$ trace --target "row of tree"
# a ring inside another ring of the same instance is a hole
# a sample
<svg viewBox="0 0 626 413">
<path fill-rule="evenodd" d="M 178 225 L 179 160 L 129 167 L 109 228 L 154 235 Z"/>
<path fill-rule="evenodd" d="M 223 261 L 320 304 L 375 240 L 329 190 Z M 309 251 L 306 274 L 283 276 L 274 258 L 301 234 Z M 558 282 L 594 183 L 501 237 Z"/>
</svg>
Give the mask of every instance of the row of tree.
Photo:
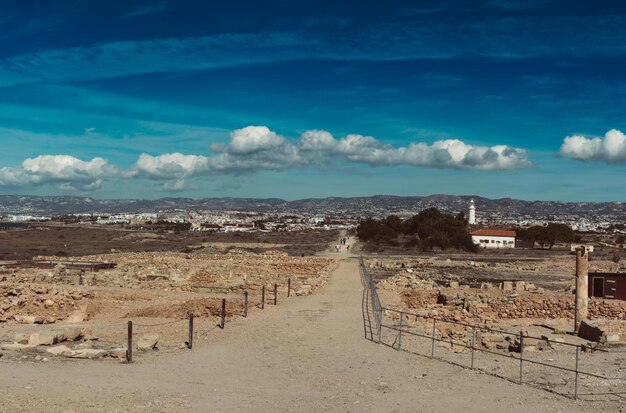
<svg viewBox="0 0 626 413">
<path fill-rule="evenodd" d="M 525 242 L 532 248 L 537 243 L 544 249 L 546 245 L 551 249 L 558 242 L 571 242 L 575 241 L 575 235 L 573 230 L 566 224 L 554 223 L 550 223 L 544 226 L 532 226 L 526 229 L 516 229 L 518 239 Z"/>
<path fill-rule="evenodd" d="M 463 213 L 452 215 L 440 212 L 437 208 L 429 208 L 406 220 L 402 220 L 398 216 L 392 215 L 380 219 L 368 218 L 360 222 L 357 228 L 357 234 L 360 240 L 367 243 L 391 246 L 399 246 L 407 248 L 419 248 L 423 250 L 430 250 L 437 248 L 444 250 L 452 248 L 460 250 L 475 252 L 478 247 L 473 243 L 467 227 L 467 221 Z M 533 226 L 525 229 L 515 228 L 517 239 L 523 241 L 532 249 L 537 243 L 543 248 L 547 247 L 551 249 L 558 242 L 572 242 L 577 240 L 573 230 L 567 224 L 550 223 L 544 226 Z"/>
<path fill-rule="evenodd" d="M 473 243 L 467 228 L 467 221 L 462 213 L 455 216 L 443 213 L 435 208 L 429 208 L 406 220 L 402 220 L 397 216 L 393 215 L 380 219 L 369 218 L 362 221 L 357 228 L 357 234 L 360 240 L 366 242 L 409 248 L 419 248 L 423 250 L 430 250 L 437 248 L 444 250 L 452 248 L 468 251 L 477 251 L 477 246 Z"/>
</svg>

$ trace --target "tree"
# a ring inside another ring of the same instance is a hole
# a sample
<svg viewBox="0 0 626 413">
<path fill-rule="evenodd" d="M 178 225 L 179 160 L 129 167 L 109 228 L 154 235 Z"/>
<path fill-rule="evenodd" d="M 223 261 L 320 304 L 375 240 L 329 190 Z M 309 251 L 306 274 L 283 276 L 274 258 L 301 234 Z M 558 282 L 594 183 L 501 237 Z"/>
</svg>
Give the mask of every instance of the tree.
<svg viewBox="0 0 626 413">
<path fill-rule="evenodd" d="M 395 215 L 390 215 L 384 220 L 383 224 L 390 229 L 397 235 L 403 233 L 403 223 L 401 219 L 397 216 Z"/>
<path fill-rule="evenodd" d="M 372 218 L 367 218 L 361 222 L 357 228 L 357 235 L 359 239 L 365 242 L 372 240 L 376 237 L 379 231 L 380 226 L 378 221 Z"/>
<path fill-rule="evenodd" d="M 450 248 L 455 248 L 475 252 L 477 248 L 473 243 L 467 229 L 467 221 L 462 213 L 455 216 L 443 213 L 435 208 L 429 208 L 404 221 L 395 215 L 391 215 L 383 219 L 377 220 L 369 218 L 362 221 L 357 228 L 357 234 L 361 240 L 382 243 L 389 245 L 402 245 L 406 248 L 418 247 L 424 250 L 430 250 L 435 247 L 444 250 Z"/>
<path fill-rule="evenodd" d="M 535 243 L 536 242 L 540 242 L 543 249 L 543 245 L 542 239 L 543 237 L 544 227 L 540 226 L 532 226 L 526 229 L 520 229 L 516 230 L 518 238 L 523 241 L 526 242 L 529 247 L 533 248 Z"/>
<path fill-rule="evenodd" d="M 545 226 L 533 226 L 526 229 L 517 230 L 518 238 L 526 242 L 529 246 L 533 247 L 536 241 L 541 245 L 541 249 L 547 245 L 551 250 L 556 242 L 571 242 L 575 240 L 574 232 L 568 225 L 557 223 L 549 223 Z"/>
<path fill-rule="evenodd" d="M 565 224 L 555 223 L 548 223 L 544 229 L 543 234 L 543 238 L 549 245 L 549 249 L 552 249 L 553 245 L 557 242 L 572 242 L 574 239 L 574 232 L 569 226 Z"/>
</svg>

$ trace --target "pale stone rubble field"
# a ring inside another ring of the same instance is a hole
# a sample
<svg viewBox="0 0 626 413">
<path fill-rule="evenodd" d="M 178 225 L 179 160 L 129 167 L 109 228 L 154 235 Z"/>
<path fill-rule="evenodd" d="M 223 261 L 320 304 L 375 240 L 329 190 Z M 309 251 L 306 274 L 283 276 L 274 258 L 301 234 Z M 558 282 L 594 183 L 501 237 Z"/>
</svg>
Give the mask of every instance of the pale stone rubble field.
<svg viewBox="0 0 626 413">
<path fill-rule="evenodd" d="M 589 300 L 589 321 L 584 325 L 598 335 L 593 339 L 588 336 L 579 337 L 573 334 L 575 269 L 575 258 L 565 255 L 544 260 L 493 262 L 486 263 L 467 260 L 453 260 L 437 257 L 401 259 L 366 259 L 368 270 L 377 280 L 378 291 L 384 307 L 405 311 L 411 314 L 402 318 L 403 328 L 429 336 L 432 332 L 432 317 L 441 320 L 436 326 L 436 337 L 451 342 L 437 345 L 446 349 L 453 359 L 470 350 L 452 343 L 472 344 L 472 329 L 459 323 L 486 327 L 477 329 L 475 341 L 478 348 L 513 355 L 519 353 L 519 332 L 534 338 L 525 338 L 525 353 L 540 361 L 560 364 L 574 369 L 573 348 L 559 343 L 582 345 L 586 352 L 579 363 L 582 370 L 614 377 L 626 377 L 626 352 L 612 353 L 606 351 L 626 349 L 626 301 L 593 298 Z M 544 370 L 539 380 L 556 389 L 561 385 L 571 385 L 571 377 L 562 378 L 563 374 Z M 619 271 L 619 265 L 609 261 L 591 261 L 590 271 Z M 430 354 L 430 340 L 416 340 L 405 336 L 402 347 L 414 345 L 416 349 Z M 623 390 L 624 380 L 611 382 L 592 379 L 584 379 L 591 385 Z M 400 313 L 386 309 L 384 319 L 388 324 L 399 327 Z M 487 368 L 497 372 L 502 361 L 495 358 L 486 363 Z M 390 341 L 397 340 L 395 331 L 384 331 Z M 487 329 L 503 331 L 511 333 L 492 332 Z"/>
<path fill-rule="evenodd" d="M 131 319 L 136 324 L 133 347 L 143 350 L 159 349 L 163 351 L 183 349 L 187 338 L 187 322 L 189 311 L 194 314 L 195 344 L 209 339 L 221 316 L 221 298 L 227 298 L 226 319 L 243 316 L 243 292 L 249 292 L 249 312 L 258 311 L 262 286 L 266 286 L 266 306 L 273 303 L 274 284 L 278 285 L 278 301 L 286 299 L 288 280 L 291 279 L 291 297 L 308 295 L 325 285 L 336 264 L 335 260 L 313 257 L 294 257 L 282 252 L 256 254 L 239 249 L 231 249 L 227 252 L 211 253 L 200 251 L 185 253 L 164 252 L 118 253 L 71 258 L 63 257 L 64 261 L 114 262 L 117 267 L 95 272 L 70 269 L 60 264 L 54 269 L 0 267 L 0 360 L 25 360 L 48 361 L 59 357 L 80 358 L 124 358 L 126 353 L 126 322 Z M 55 257 L 38 257 L 43 260 L 60 260 Z"/>
</svg>

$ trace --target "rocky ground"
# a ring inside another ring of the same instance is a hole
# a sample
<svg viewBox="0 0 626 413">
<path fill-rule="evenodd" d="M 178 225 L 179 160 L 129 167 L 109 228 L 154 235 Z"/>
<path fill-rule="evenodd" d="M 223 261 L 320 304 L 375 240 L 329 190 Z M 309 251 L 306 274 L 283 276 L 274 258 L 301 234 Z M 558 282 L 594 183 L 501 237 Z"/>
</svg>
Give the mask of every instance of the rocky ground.
<svg viewBox="0 0 626 413">
<path fill-rule="evenodd" d="M 242 411 L 337 411 L 471 411 L 525 409 L 541 411 L 620 411 L 622 404 L 602 398 L 592 403 L 576 402 L 513 383 L 518 373 L 516 331 L 536 338 L 526 341 L 526 357 L 571 368 L 574 358 L 567 345 L 587 342 L 567 333 L 570 321 L 541 315 L 520 319 L 507 307 L 507 317 L 500 317 L 501 306 L 525 297 L 544 297 L 568 294 L 568 273 L 553 270 L 554 283 L 533 279 L 508 279 L 494 264 L 442 259 L 430 265 L 420 257 L 407 260 L 371 258 L 366 263 L 379 279 L 379 290 L 385 306 L 410 310 L 411 316 L 385 311 L 385 324 L 396 329 L 400 322 L 413 333 L 430 334 L 430 325 L 422 322 L 421 314 L 449 317 L 436 327 L 436 354 L 459 365 L 468 365 L 471 353 L 463 344 L 469 344 L 469 329 L 452 324 L 455 320 L 476 321 L 514 333 L 479 332 L 477 345 L 500 355 L 477 353 L 475 363 L 486 372 L 508 378 L 509 382 L 407 353 L 430 354 L 430 341 L 404 336 L 400 352 L 364 339 L 358 262 L 348 254 L 328 252 L 316 257 L 291 256 L 280 252 L 251 253 L 249 249 L 228 247 L 215 254 L 205 246 L 182 252 L 134 252 L 92 255 L 81 259 L 117 262 L 115 268 L 92 273 L 65 268 L 7 268 L 0 274 L 1 346 L 0 411 Z M 571 374 L 549 374 L 530 365 L 525 367 L 525 383 L 566 394 L 574 389 Z M 626 375 L 624 354 L 589 351 L 581 355 L 580 365 L 586 369 L 611 367 L 604 372 L 621 377 Z M 589 400 L 602 392 L 620 392 L 621 380 L 607 384 L 587 376 L 580 381 Z M 133 363 L 125 366 L 127 321 L 133 320 Z M 479 275 L 475 289 L 465 287 L 462 268 L 482 272 L 490 281 Z M 399 349 L 397 332 L 387 328 L 381 334 L 382 343 Z M 195 313 L 193 350 L 188 350 L 188 311 Z M 227 299 L 226 329 L 219 328 L 222 297 Z M 243 317 L 243 291 L 249 291 L 249 317 Z M 278 284 L 278 306 L 273 306 L 273 284 Z M 266 286 L 265 310 L 261 310 L 260 292 Z M 292 297 L 287 299 L 286 281 L 292 279 Z M 525 266 L 521 273 L 535 274 Z M 554 263 L 544 263 L 546 271 Z"/>
<path fill-rule="evenodd" d="M 40 411 L 80 412 L 229 411 L 280 411 L 413 412 L 417 411 L 444 412 L 456 411 L 471 412 L 524 410 L 554 412 L 624 412 L 623 404 L 615 401 L 574 401 L 554 394 L 434 360 L 395 350 L 364 339 L 361 306 L 361 287 L 356 259 L 343 261 L 333 274 L 328 285 L 310 296 L 288 300 L 281 305 L 254 312 L 249 319 L 235 318 L 229 328 L 215 330 L 209 345 L 154 357 L 140 357 L 131 365 L 93 361 L 77 363 L 69 357 L 43 363 L 28 359 L 5 363 L 0 359 L 1 376 L 0 411 L 15 412 Z M 504 359 L 497 363 L 491 362 L 490 368 L 507 374 L 509 366 Z M 469 353 L 457 353 L 448 350 L 449 354 L 469 358 Z M 481 366 L 489 360 L 477 358 L 476 363 Z M 526 374 L 531 378 L 534 373 L 527 369 Z"/>
<path fill-rule="evenodd" d="M 167 252 L 133 252 L 74 257 L 64 257 L 64 261 L 114 262 L 116 267 L 95 272 L 72 269 L 60 264 L 53 268 L 0 268 L 0 347 L 5 353 L 5 359 L 33 358 L 39 360 L 57 356 L 91 358 L 125 358 L 127 320 L 135 322 L 135 345 L 143 349 L 179 350 L 186 348 L 189 313 L 193 313 L 195 326 L 204 332 L 214 329 L 221 321 L 222 298 L 226 299 L 226 323 L 245 314 L 244 292 L 248 293 L 248 312 L 259 311 L 265 287 L 265 305 L 273 305 L 275 285 L 278 301 L 284 300 L 288 294 L 293 297 L 308 295 L 325 285 L 335 265 L 335 260 L 308 256 L 296 257 L 277 251 L 270 251 L 258 254 L 239 249 L 228 248 L 227 252 L 212 253 L 201 247 L 187 253 Z M 70 339 L 62 339 L 66 327 L 79 329 L 81 334 Z M 39 256 L 38 260 L 60 260 L 53 256 Z M 195 344 L 201 344 L 205 333 L 200 333 Z M 147 339 L 151 344 L 140 344 Z"/>
<path fill-rule="evenodd" d="M 586 353 L 580 360 L 580 368 L 587 372 L 614 377 L 623 377 L 626 372 L 626 360 L 621 353 L 626 347 L 626 301 L 593 298 L 589 300 L 589 320 L 584 323 L 578 336 L 573 334 L 574 302 L 574 256 L 564 254 L 545 259 L 528 259 L 522 261 L 504 257 L 489 261 L 452 259 L 444 257 L 396 258 L 370 258 L 366 260 L 367 269 L 377 280 L 378 291 L 384 306 L 389 309 L 382 314 L 389 328 L 383 330 L 382 339 L 392 346 L 398 346 L 398 329 L 401 323 L 404 330 L 432 338 L 433 319 L 436 319 L 435 337 L 444 354 L 465 364 L 469 358 L 458 354 L 467 353 L 473 341 L 477 348 L 505 356 L 519 357 L 520 349 L 520 336 L 524 334 L 525 352 L 537 361 L 549 364 L 558 364 L 573 369 L 575 365 L 571 345 L 582 345 Z M 557 370 L 545 369 L 535 379 L 553 390 L 571 387 L 571 377 L 565 379 Z M 428 355 L 431 351 L 431 340 L 408 335 L 403 340 L 403 349 Z M 608 260 L 595 260 L 590 263 L 590 271 L 620 271 L 620 265 Z M 604 380 L 596 383 L 594 378 L 586 378 L 590 384 L 612 390 L 611 384 L 622 385 L 619 381 Z M 502 369 L 496 358 L 482 363 L 490 372 Z M 508 375 L 515 378 L 515 369 L 509 367 Z"/>
</svg>

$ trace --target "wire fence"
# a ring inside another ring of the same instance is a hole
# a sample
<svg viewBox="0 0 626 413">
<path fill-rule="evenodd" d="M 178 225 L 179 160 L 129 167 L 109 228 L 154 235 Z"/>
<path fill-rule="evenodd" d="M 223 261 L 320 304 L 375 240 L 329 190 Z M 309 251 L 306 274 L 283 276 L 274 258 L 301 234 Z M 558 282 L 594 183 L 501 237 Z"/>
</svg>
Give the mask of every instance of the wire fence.
<svg viewBox="0 0 626 413">
<path fill-rule="evenodd" d="M 227 299 L 230 304 L 235 302 L 240 313 L 231 311 L 230 318 L 239 316 L 247 319 L 251 305 L 263 310 L 267 304 L 279 305 L 279 284 L 275 283 L 268 289 L 264 284 L 258 292 L 258 300 L 251 300 L 249 291 L 244 291 L 241 298 L 221 298 L 221 302 L 219 314 L 219 321 L 217 325 L 214 324 L 210 327 L 205 326 L 201 329 L 194 329 L 194 312 L 189 312 L 186 318 L 162 322 L 148 323 L 139 323 L 132 320 L 127 321 L 127 341 L 125 351 L 125 358 L 128 363 L 132 363 L 134 359 L 133 349 L 139 349 L 146 350 L 157 345 L 159 339 L 148 340 L 144 343 L 141 342 L 146 337 L 146 333 L 152 332 L 156 329 L 162 333 L 163 328 L 186 323 L 187 327 L 185 333 L 181 338 L 186 339 L 183 344 L 187 349 L 191 350 L 193 346 L 194 337 L 201 333 L 205 335 L 218 328 L 223 330 L 229 321 L 227 311 Z M 285 298 L 291 297 L 292 291 L 291 277 L 286 280 L 286 287 Z M 182 339 L 176 339 L 179 343 L 175 348 L 181 348 Z M 176 329 L 176 333 L 180 332 Z"/>
<path fill-rule="evenodd" d="M 381 306 L 374 279 L 367 270 L 362 256 L 360 262 L 360 271 L 363 287 L 363 310 L 365 338 L 397 350 L 424 356 L 463 367 L 476 370 L 520 384 L 529 385 L 574 399 L 584 398 L 593 400 L 610 398 L 626 401 L 626 352 L 592 352 L 584 346 L 565 342 L 559 338 L 539 337 L 528 334 L 523 331 L 515 332 L 494 329 L 487 326 L 447 320 L 402 309 Z"/>
</svg>

